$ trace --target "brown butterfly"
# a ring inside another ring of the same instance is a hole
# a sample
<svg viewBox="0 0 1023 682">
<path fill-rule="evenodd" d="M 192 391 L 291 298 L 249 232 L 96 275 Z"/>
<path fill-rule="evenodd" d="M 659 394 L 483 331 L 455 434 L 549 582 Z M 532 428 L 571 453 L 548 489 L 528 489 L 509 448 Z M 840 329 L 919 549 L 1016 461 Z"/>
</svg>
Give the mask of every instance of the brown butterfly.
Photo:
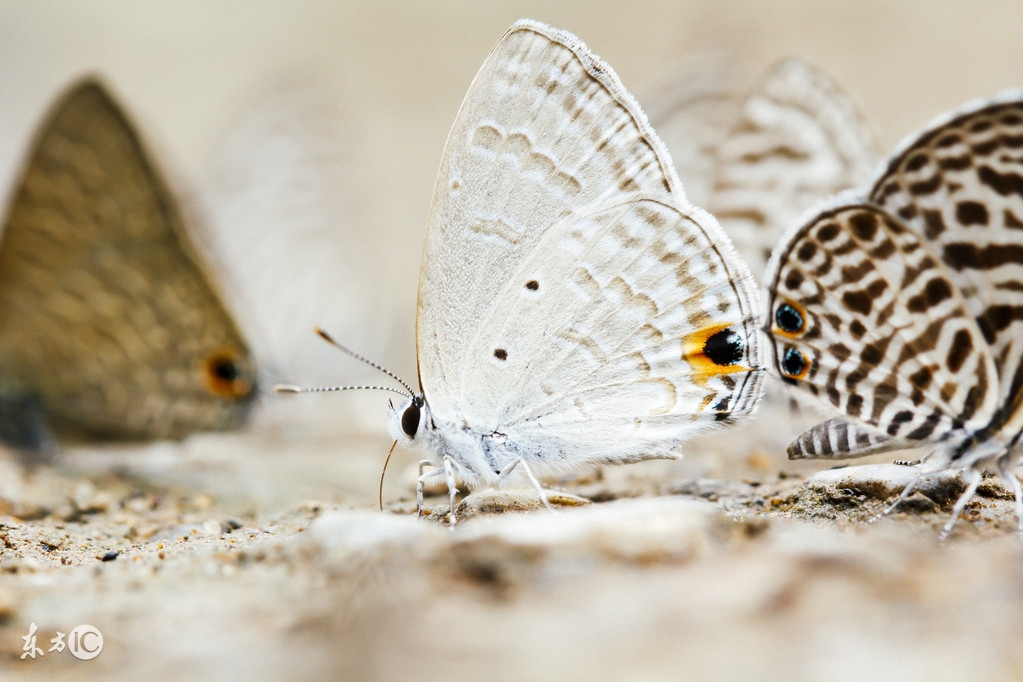
<svg viewBox="0 0 1023 682">
<path fill-rule="evenodd" d="M 39 449 L 57 439 L 112 440 L 179 439 L 193 432 L 231 428 L 243 422 L 255 390 L 254 366 L 245 342 L 208 280 L 190 243 L 174 202 L 130 122 L 102 85 L 90 79 L 72 86 L 45 119 L 28 158 L 0 234 L 0 440 L 20 448 Z"/>
</svg>

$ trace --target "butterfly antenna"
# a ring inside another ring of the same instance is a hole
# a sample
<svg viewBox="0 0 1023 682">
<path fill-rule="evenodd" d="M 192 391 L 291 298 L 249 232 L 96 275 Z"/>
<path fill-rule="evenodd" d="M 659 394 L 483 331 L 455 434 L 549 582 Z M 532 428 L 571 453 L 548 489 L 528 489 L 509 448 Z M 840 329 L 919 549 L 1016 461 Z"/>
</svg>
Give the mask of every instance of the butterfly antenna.
<svg viewBox="0 0 1023 682">
<path fill-rule="evenodd" d="M 406 392 L 392 387 L 378 386 L 339 386 L 317 387 L 303 387 L 285 384 L 279 384 L 274 386 L 274 391 L 278 393 L 299 393 L 328 392 L 352 390 L 379 390 L 397 393 L 407 398 L 411 396 Z"/>
<path fill-rule="evenodd" d="M 364 363 L 374 368 L 388 376 L 403 386 L 407 391 L 409 396 L 414 396 L 415 392 L 408 383 L 390 371 L 371 360 L 353 351 L 335 340 L 325 331 L 317 327 L 315 331 L 319 336 L 342 351 L 355 359 Z"/>
</svg>

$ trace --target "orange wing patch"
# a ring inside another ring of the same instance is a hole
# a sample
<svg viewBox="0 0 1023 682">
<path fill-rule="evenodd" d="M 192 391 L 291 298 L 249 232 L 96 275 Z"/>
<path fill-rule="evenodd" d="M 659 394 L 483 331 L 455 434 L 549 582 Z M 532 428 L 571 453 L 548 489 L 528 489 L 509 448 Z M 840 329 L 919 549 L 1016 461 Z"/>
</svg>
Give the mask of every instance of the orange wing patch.
<svg viewBox="0 0 1023 682">
<path fill-rule="evenodd" d="M 201 368 L 204 383 L 208 391 L 214 395 L 224 398 L 237 399 L 245 398 L 253 389 L 253 385 L 240 370 L 238 365 L 242 359 L 242 355 L 237 348 L 225 347 L 211 353 L 203 360 Z"/>
<path fill-rule="evenodd" d="M 745 342 L 730 323 L 721 323 L 705 327 L 681 338 L 682 348 L 682 359 L 688 362 L 693 369 L 693 380 L 702 387 L 710 377 L 740 372 L 748 372 L 752 369 L 740 363 L 745 354 Z"/>
</svg>

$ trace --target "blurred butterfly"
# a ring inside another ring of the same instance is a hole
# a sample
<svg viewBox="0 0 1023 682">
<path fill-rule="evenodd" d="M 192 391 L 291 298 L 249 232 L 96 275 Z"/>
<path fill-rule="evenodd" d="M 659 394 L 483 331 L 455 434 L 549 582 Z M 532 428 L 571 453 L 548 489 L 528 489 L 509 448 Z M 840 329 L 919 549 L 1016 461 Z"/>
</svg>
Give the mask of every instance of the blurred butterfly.
<svg viewBox="0 0 1023 682">
<path fill-rule="evenodd" d="M 672 82 L 652 113 L 650 119 L 670 149 L 690 201 L 711 211 L 731 238 L 756 278 L 760 279 L 774 245 L 801 214 L 822 199 L 867 181 L 881 157 L 873 133 L 856 105 L 832 78 L 800 59 L 785 59 L 768 68 L 751 87 L 743 87 L 739 69 L 729 60 L 709 54 L 678 68 L 672 75 Z"/>
<path fill-rule="evenodd" d="M 727 425 L 752 413 L 760 399 L 762 371 L 758 338 L 758 292 L 753 279 L 713 217 L 688 203 L 667 151 L 614 71 L 572 34 L 524 19 L 508 30 L 478 72 L 455 119 L 441 163 L 428 224 L 419 288 L 417 343 L 421 392 L 405 385 L 405 403 L 389 410 L 389 429 L 397 441 L 423 452 L 435 469 L 420 477 L 420 510 L 424 480 L 445 476 L 454 502 L 456 476 L 471 487 L 500 484 L 515 469 L 523 470 L 543 498 L 536 476 L 553 476 L 587 465 L 680 457 L 680 442 L 714 426 Z"/>
<path fill-rule="evenodd" d="M 101 84 L 88 79 L 71 87 L 59 100 L 40 129 L 12 199 L 0 237 L 0 440 L 23 449 L 48 448 L 54 439 L 113 440 L 178 439 L 197 431 L 231 428 L 243 423 L 255 392 L 254 365 L 240 333 L 209 282 L 187 238 L 178 210 L 131 124 Z"/>
</svg>

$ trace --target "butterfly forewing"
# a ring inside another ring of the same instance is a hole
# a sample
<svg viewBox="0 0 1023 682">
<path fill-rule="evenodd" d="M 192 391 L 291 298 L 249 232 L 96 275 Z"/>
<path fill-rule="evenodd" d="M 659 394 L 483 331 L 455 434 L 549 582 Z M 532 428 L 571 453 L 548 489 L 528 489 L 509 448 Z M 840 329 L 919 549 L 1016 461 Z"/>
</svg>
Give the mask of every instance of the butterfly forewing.
<svg viewBox="0 0 1023 682">
<path fill-rule="evenodd" d="M 871 192 L 870 199 L 900 217 L 930 243 L 948 269 L 952 279 L 977 322 L 996 365 L 1000 386 L 1000 405 L 1012 402 L 1023 384 L 1023 102 L 1016 100 L 989 104 L 937 124 L 910 143 L 892 161 Z"/>
<path fill-rule="evenodd" d="M 6 400 L 30 399 L 39 403 L 49 423 L 88 436 L 141 438 L 180 437 L 192 431 L 230 426 L 241 420 L 253 388 L 252 367 L 244 342 L 201 271 L 183 233 L 177 212 L 129 123 L 104 90 L 94 82 L 84 82 L 68 92 L 42 128 L 8 213 L 0 244 L 0 391 Z"/>
<path fill-rule="evenodd" d="M 950 272 L 925 241 L 899 219 L 872 205 L 851 205 L 825 211 L 783 246 L 778 272 L 770 282 L 773 318 L 770 322 L 779 374 L 892 438 L 912 441 L 941 439 L 954 432 L 972 431 L 989 422 L 997 406 L 997 375 L 982 334 L 956 288 Z"/>
<path fill-rule="evenodd" d="M 510 277 L 545 236 L 569 214 L 581 212 L 622 193 L 669 193 L 684 201 L 679 183 L 666 153 L 641 111 L 608 66 L 592 55 L 577 38 L 534 22 L 519 22 L 500 41 L 475 78 L 454 123 L 441 164 L 427 233 L 419 292 L 417 340 L 421 381 L 435 413 L 451 416 L 480 363 L 469 355 L 470 344 Z"/>
</svg>

